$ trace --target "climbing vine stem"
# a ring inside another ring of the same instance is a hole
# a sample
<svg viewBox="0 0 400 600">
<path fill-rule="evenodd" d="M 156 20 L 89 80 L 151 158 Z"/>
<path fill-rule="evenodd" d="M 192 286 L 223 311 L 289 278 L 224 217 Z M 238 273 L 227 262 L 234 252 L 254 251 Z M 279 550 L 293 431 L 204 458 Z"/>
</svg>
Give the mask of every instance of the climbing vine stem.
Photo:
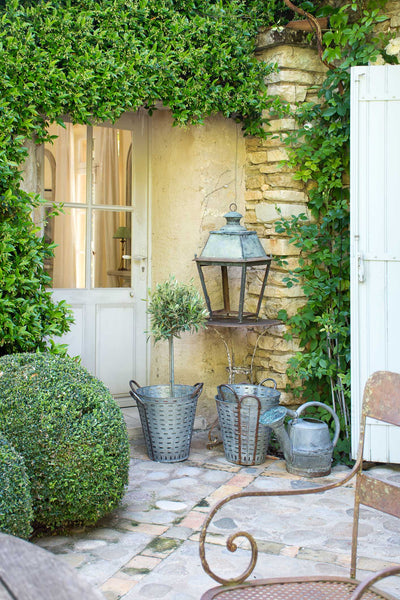
<svg viewBox="0 0 400 600">
<path fill-rule="evenodd" d="M 300 251 L 298 266 L 290 271 L 285 279 L 287 286 L 301 285 L 305 298 L 305 305 L 290 317 L 283 309 L 278 315 L 288 326 L 287 338 L 297 337 L 300 342 L 300 350 L 290 361 L 288 373 L 294 393 L 306 400 L 331 401 L 340 416 L 343 434 L 338 446 L 338 454 L 346 455 L 349 447 L 350 359 L 350 339 L 349 324 L 350 314 L 349 207 L 350 79 L 349 68 L 354 65 L 363 65 L 375 61 L 387 42 L 384 35 L 375 33 L 377 24 L 386 19 L 380 12 L 383 3 L 367 1 L 343 5 L 339 9 L 325 8 L 325 14 L 329 14 L 330 29 L 323 34 L 323 60 L 331 65 L 319 91 L 317 102 L 303 104 L 292 112 L 298 128 L 286 138 L 289 155 L 288 163 L 295 172 L 294 179 L 304 181 L 308 195 L 307 211 L 299 215 L 278 219 L 276 231 L 287 236 Z"/>
</svg>

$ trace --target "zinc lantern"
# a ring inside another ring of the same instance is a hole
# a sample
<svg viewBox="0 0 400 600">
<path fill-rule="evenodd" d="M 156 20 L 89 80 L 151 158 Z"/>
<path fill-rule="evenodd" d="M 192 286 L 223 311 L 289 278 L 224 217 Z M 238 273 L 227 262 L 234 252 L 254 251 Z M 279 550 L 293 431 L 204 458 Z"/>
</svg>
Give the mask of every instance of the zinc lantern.
<svg viewBox="0 0 400 600">
<path fill-rule="evenodd" d="M 217 231 L 211 231 L 208 239 L 200 256 L 195 256 L 199 275 L 209 315 L 210 322 L 225 324 L 229 322 L 246 323 L 257 322 L 266 286 L 272 258 L 266 254 L 258 237 L 256 231 L 247 230 L 240 222 L 242 215 L 238 212 L 236 204 L 231 204 L 229 213 L 225 214 L 226 224 Z M 247 281 L 249 271 L 257 268 L 261 273 L 261 283 L 259 290 L 255 312 L 245 312 Z M 218 287 L 220 292 L 215 292 Z"/>
</svg>

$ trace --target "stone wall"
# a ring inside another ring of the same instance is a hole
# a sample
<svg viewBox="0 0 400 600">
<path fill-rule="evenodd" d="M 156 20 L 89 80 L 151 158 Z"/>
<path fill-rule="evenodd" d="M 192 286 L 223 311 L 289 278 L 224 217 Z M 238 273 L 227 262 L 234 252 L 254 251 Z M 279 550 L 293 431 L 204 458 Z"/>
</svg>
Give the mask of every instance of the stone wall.
<svg viewBox="0 0 400 600">
<path fill-rule="evenodd" d="M 286 257 L 287 267 L 279 266 L 277 260 L 273 261 L 266 291 L 263 317 L 275 319 L 280 309 L 285 309 L 291 317 L 304 303 L 304 295 L 300 284 L 287 289 L 283 280 L 288 270 L 297 266 L 299 250 L 291 244 L 285 236 L 275 231 L 276 221 L 279 217 L 278 209 L 284 217 L 307 212 L 307 190 L 304 182 L 293 180 L 293 173 L 287 165 L 282 166 L 281 161 L 288 157 L 283 139 L 295 126 L 295 120 L 288 118 L 271 118 L 268 130 L 274 134 L 263 140 L 249 137 L 246 142 L 247 155 L 246 172 L 246 206 L 245 221 L 248 228 L 255 229 L 262 240 L 265 250 L 276 259 Z M 316 50 L 310 46 L 304 33 L 285 29 L 281 31 L 269 30 L 259 36 L 258 55 L 261 60 L 278 63 L 279 71 L 271 76 L 268 83 L 270 93 L 277 94 L 292 105 L 297 102 L 316 100 L 316 93 L 312 86 L 318 86 L 323 80 L 326 69 L 320 60 Z M 250 353 L 258 342 L 254 363 L 256 380 L 260 381 L 266 377 L 273 377 L 277 382 L 279 389 L 284 390 L 288 381 L 286 373 L 288 360 L 298 349 L 298 341 L 285 341 L 286 326 L 282 324 L 270 327 L 260 338 L 257 331 L 250 332 L 248 339 Z M 292 394 L 282 392 L 281 402 L 288 405 L 293 401 Z M 249 292 L 257 288 L 253 284 Z"/>
<path fill-rule="evenodd" d="M 389 42 L 386 48 L 387 53 L 392 56 L 396 56 L 400 63 L 400 0 L 388 0 L 383 12 L 388 18 L 380 24 L 378 29 L 381 31 L 389 32 L 393 34 L 393 38 Z M 384 64 L 383 58 L 379 58 L 376 64 Z"/>
</svg>

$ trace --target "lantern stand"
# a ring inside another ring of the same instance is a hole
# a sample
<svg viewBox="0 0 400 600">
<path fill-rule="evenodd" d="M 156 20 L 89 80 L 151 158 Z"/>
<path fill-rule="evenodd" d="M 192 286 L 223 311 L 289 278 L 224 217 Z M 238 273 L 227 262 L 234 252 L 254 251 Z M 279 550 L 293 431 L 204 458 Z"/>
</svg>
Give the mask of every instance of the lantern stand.
<svg viewBox="0 0 400 600">
<path fill-rule="evenodd" d="M 228 362 L 228 366 L 226 369 L 228 373 L 228 384 L 235 384 L 235 374 L 245 374 L 251 384 L 254 384 L 254 360 L 260 339 L 266 334 L 270 326 L 281 324 L 281 321 L 277 319 L 261 319 L 253 323 L 236 323 L 228 321 L 225 323 L 209 321 L 207 327 L 214 331 L 222 341 L 225 346 Z M 251 362 L 249 367 L 241 366 L 236 366 L 234 361 L 233 342 L 233 332 L 239 328 L 262 329 L 257 338 L 252 354 Z M 219 418 L 217 417 L 211 425 L 209 429 L 208 438 L 207 449 L 211 449 L 222 444 L 222 439 L 213 433 L 219 426 Z M 225 328 L 229 336 L 229 344 L 224 336 L 219 330 L 219 328 Z"/>
<path fill-rule="evenodd" d="M 242 374 L 246 376 L 251 384 L 254 384 L 254 360 L 260 339 L 267 333 L 269 327 L 282 323 L 277 319 L 262 319 L 253 323 L 241 323 L 227 322 L 225 323 L 209 321 L 207 324 L 207 328 L 215 332 L 222 341 L 226 350 L 228 365 L 226 369 L 228 373 L 228 384 L 235 384 L 235 375 Z M 233 338 L 233 332 L 239 328 L 254 329 L 262 329 L 258 336 L 253 349 L 251 361 L 249 366 L 237 366 L 235 362 Z M 223 331 L 225 328 L 228 339 L 219 331 L 220 327 Z"/>
</svg>

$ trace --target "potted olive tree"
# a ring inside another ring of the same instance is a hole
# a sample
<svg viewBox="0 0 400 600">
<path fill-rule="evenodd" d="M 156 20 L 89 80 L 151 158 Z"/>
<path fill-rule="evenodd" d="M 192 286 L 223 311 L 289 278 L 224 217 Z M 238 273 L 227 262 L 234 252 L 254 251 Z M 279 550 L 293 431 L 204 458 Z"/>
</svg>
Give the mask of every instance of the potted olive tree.
<svg viewBox="0 0 400 600">
<path fill-rule="evenodd" d="M 179 338 L 183 332 L 195 332 L 205 325 L 208 314 L 203 299 L 192 283 L 187 284 L 178 282 L 173 276 L 166 281 L 158 284 L 150 294 L 148 313 L 150 317 L 150 328 L 148 333 L 153 337 L 155 343 L 163 340 L 169 342 L 169 384 L 140 387 L 133 379 L 130 383 L 131 395 L 137 403 L 147 449 L 150 458 L 159 462 L 175 462 L 188 459 L 197 402 L 204 384 L 198 383 L 193 386 L 175 384 L 174 369 L 174 338 Z"/>
</svg>

